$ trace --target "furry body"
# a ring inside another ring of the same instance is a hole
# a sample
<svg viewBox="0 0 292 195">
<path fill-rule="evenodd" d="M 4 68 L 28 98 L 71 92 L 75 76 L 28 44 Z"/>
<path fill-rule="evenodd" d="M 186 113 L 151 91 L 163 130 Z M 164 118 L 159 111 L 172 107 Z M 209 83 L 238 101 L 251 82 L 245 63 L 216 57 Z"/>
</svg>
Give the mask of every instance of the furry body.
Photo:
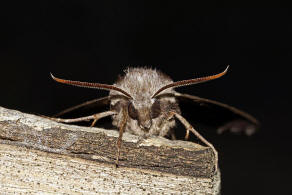
<svg viewBox="0 0 292 195">
<path fill-rule="evenodd" d="M 118 80 L 114 85 L 115 86 L 120 88 L 131 94 L 133 99 L 128 100 L 123 98 L 115 98 L 111 100 L 111 109 L 119 114 L 113 115 L 113 125 L 119 127 L 120 124 L 122 108 L 128 109 L 129 105 L 129 101 L 137 112 L 137 120 L 129 117 L 124 131 L 137 135 L 144 137 L 148 137 L 153 135 L 158 136 L 165 136 L 169 133 L 170 129 L 175 126 L 175 122 L 174 118 L 170 119 L 168 118 L 167 114 L 170 111 L 180 112 L 176 98 L 172 96 L 162 95 L 176 92 L 171 88 L 166 90 L 161 93 L 160 97 L 152 98 L 153 94 L 162 87 L 168 84 L 173 83 L 172 79 L 166 75 L 154 69 L 144 68 L 129 68 L 125 71 L 125 75 Z M 150 116 L 155 109 L 153 106 L 155 101 L 159 101 L 157 107 L 159 106 L 159 116 L 154 118 Z M 119 92 L 112 90 L 110 92 L 110 96 L 119 95 Z"/>
</svg>

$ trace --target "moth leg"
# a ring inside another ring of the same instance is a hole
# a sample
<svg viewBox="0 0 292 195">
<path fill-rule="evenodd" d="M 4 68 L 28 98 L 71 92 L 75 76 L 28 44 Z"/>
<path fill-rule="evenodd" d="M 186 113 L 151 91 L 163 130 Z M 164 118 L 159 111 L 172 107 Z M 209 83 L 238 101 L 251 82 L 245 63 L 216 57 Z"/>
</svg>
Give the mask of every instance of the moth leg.
<svg viewBox="0 0 292 195">
<path fill-rule="evenodd" d="M 173 111 L 169 111 L 166 115 L 165 113 L 165 120 L 171 120 L 175 114 L 177 112 Z M 170 130 L 170 135 L 172 140 L 176 140 L 176 138 L 175 133 L 173 129 Z M 186 131 L 185 140 L 188 140 L 189 138 L 189 134 L 190 130 L 186 128 Z M 161 125 L 160 126 L 161 128 Z"/>
<path fill-rule="evenodd" d="M 128 117 L 127 111 L 128 110 L 124 109 L 122 111 L 122 119 L 119 125 L 119 136 L 117 140 L 116 147 L 117 147 L 116 162 L 115 161 L 116 167 L 118 167 L 119 160 L 120 154 L 120 150 L 122 141 L 122 137 L 125 129 Z"/>
<path fill-rule="evenodd" d="M 80 108 L 82 108 L 88 106 L 94 106 L 92 105 L 96 106 L 96 104 L 107 104 L 107 102 L 109 99 L 108 97 L 104 97 L 102 98 L 95 99 L 88 101 L 84 102 L 80 104 L 73 106 L 62 111 L 54 115 L 53 117 L 59 117 L 67 113 L 71 112 Z"/>
<path fill-rule="evenodd" d="M 185 138 L 183 139 L 188 140 L 189 139 L 189 135 L 190 131 L 191 130 L 187 129 L 186 130 Z"/>
<path fill-rule="evenodd" d="M 110 111 L 107 111 L 99 113 L 93 115 L 82 117 L 71 119 L 64 119 L 60 118 L 48 117 L 45 116 L 45 118 L 47 118 L 57 122 L 67 123 L 71 123 L 85 121 L 94 119 L 93 123 L 92 124 L 93 126 L 96 122 L 96 121 L 104 117 L 105 117 L 116 114 L 116 112 Z"/>
<path fill-rule="evenodd" d="M 218 167 L 218 153 L 212 144 L 206 140 L 203 136 L 199 134 L 185 118 L 179 114 L 175 112 L 171 112 L 171 114 L 175 116 L 185 127 L 187 131 L 187 134 L 185 135 L 189 135 L 188 131 L 190 131 L 197 137 L 205 144 L 212 149 L 215 156 L 215 171 L 217 171 Z"/>
<path fill-rule="evenodd" d="M 109 116 L 116 114 L 116 112 L 112 111 L 108 111 L 100 113 L 94 115 L 94 119 L 91 125 L 89 126 L 91 127 L 95 126 L 96 123 L 99 119 Z"/>
<path fill-rule="evenodd" d="M 175 135 L 175 133 L 173 129 L 171 129 L 170 135 L 172 140 L 176 140 L 177 139 Z"/>
</svg>

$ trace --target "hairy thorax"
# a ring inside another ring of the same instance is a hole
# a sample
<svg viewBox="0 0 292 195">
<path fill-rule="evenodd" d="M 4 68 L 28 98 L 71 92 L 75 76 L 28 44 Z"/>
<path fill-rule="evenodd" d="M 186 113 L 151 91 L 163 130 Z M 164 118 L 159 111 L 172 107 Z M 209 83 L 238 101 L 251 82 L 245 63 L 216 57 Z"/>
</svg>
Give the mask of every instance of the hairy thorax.
<svg viewBox="0 0 292 195">
<path fill-rule="evenodd" d="M 131 101 L 121 98 L 111 98 L 111 109 L 119 113 L 113 116 L 113 125 L 119 127 L 121 121 L 122 109 L 127 109 L 129 114 L 126 124 L 125 131 L 134 134 L 145 137 L 156 135 L 163 136 L 167 135 L 170 129 L 175 126 L 175 120 L 168 118 L 169 111 L 173 110 L 180 113 L 180 111 L 177 103 L 175 97 L 166 94 L 174 94 L 174 89 L 168 89 L 162 92 L 159 97 L 153 98 L 154 93 L 162 87 L 173 82 L 168 76 L 156 70 L 141 68 L 129 68 L 125 73 L 125 75 L 118 80 L 114 85 L 128 92 L 132 97 Z M 110 91 L 110 96 L 113 97 L 120 94 L 115 91 Z"/>
</svg>

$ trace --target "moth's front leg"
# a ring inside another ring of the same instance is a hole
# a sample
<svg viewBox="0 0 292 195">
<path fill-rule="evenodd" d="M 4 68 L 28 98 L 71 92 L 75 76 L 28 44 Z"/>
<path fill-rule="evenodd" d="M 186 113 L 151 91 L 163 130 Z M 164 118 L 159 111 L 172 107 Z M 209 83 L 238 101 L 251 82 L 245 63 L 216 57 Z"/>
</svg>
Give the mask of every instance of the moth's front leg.
<svg viewBox="0 0 292 195">
<path fill-rule="evenodd" d="M 57 122 L 67 123 L 71 123 L 85 121 L 92 120 L 92 119 L 94 120 L 91 125 L 91 126 L 95 126 L 94 125 L 99 119 L 116 114 L 116 112 L 112 111 L 107 111 L 99 113 L 93 115 L 82 117 L 71 119 L 56 118 L 52 117 L 42 116 L 44 117 Z"/>
<path fill-rule="evenodd" d="M 115 163 L 117 168 L 118 166 L 120 154 L 120 150 L 122 141 L 122 137 L 125 129 L 128 117 L 128 113 L 126 108 L 122 108 L 122 114 L 121 119 L 119 123 L 119 138 L 118 136 L 116 147 L 117 145 L 117 151 L 116 161 Z"/>
<path fill-rule="evenodd" d="M 169 115 L 170 119 L 171 118 L 174 116 L 185 126 L 187 133 L 186 131 L 186 136 L 188 139 L 189 133 L 190 131 L 205 144 L 212 149 L 215 157 L 215 171 L 217 171 L 218 167 L 218 153 L 213 145 L 205 139 L 202 135 L 198 133 L 188 121 L 181 115 L 175 112 L 171 111 Z"/>
</svg>

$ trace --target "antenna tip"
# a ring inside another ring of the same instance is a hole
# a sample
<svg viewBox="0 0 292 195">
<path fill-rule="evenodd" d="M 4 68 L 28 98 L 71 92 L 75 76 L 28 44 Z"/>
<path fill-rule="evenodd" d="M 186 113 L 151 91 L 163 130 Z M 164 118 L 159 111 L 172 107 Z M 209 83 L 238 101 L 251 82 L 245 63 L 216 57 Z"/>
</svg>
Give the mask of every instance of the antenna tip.
<svg viewBox="0 0 292 195">
<path fill-rule="evenodd" d="M 50 75 L 53 80 L 56 80 L 56 78 L 50 71 Z"/>
<path fill-rule="evenodd" d="M 54 75 L 50 72 L 50 76 L 55 80 L 55 79 Z"/>
</svg>

